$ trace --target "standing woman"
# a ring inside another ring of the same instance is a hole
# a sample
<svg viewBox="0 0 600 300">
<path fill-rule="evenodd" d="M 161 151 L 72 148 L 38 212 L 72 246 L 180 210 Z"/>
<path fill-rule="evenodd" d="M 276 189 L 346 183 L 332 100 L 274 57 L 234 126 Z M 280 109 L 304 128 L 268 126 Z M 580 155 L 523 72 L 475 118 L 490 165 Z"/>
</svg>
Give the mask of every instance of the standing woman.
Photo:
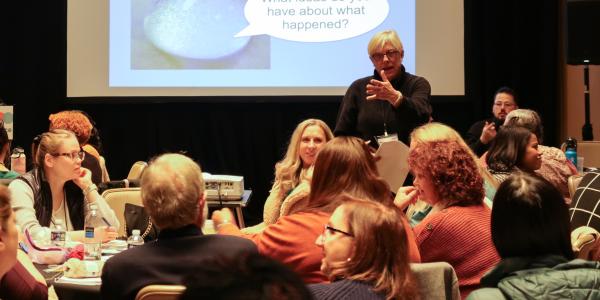
<svg viewBox="0 0 600 300">
<path fill-rule="evenodd" d="M 114 228 L 107 230 L 104 222 L 93 224 L 104 240 L 116 238 L 116 229 L 120 226 L 114 212 L 99 194 L 96 185 L 91 182 L 91 171 L 80 166 L 85 154 L 81 149 L 76 137 L 71 131 L 55 129 L 41 135 L 38 149 L 36 153 L 36 165 L 34 169 L 11 182 L 9 186 L 13 197 L 12 207 L 15 212 L 17 223 L 23 231 L 28 230 L 33 237 L 43 233 L 44 228 L 55 228 L 56 220 L 61 218 L 71 240 L 83 240 L 84 221 L 89 212 L 89 204 L 96 204 L 99 216 L 103 218 Z"/>
<path fill-rule="evenodd" d="M 403 218 L 402 213 L 398 208 L 383 205 L 372 201 L 353 199 L 347 199 L 334 211 L 325 227 L 323 233 L 316 239 L 316 244 L 322 247 L 324 255 L 322 262 L 321 269 L 329 278 L 332 283 L 325 283 L 308 285 L 316 299 L 418 299 L 416 285 L 409 264 L 409 256 L 408 239 L 404 223 L 397 221 Z"/>
<path fill-rule="evenodd" d="M 285 157 L 275 165 L 275 179 L 270 194 L 265 203 L 263 213 L 263 222 L 255 226 L 242 229 L 243 233 L 256 233 L 262 231 L 266 226 L 274 223 L 282 216 L 288 215 L 295 210 L 297 210 L 305 203 L 310 191 L 310 180 L 312 176 L 312 167 L 314 164 L 316 156 L 323 145 L 334 137 L 331 130 L 325 122 L 317 119 L 308 119 L 298 124 L 291 137 Z"/>
<path fill-rule="evenodd" d="M 368 53 L 375 70 L 373 75 L 354 81 L 348 89 L 341 104 L 334 132 L 335 136 L 346 135 L 359 137 L 366 141 L 371 141 L 371 145 L 377 145 L 378 137 L 385 136 L 389 139 L 394 137 L 408 145 L 408 136 L 414 128 L 429 121 L 431 113 L 430 99 L 431 89 L 429 82 L 424 78 L 407 73 L 402 63 L 404 56 L 403 46 L 395 30 L 387 30 L 375 34 L 368 44 Z"/>
</svg>

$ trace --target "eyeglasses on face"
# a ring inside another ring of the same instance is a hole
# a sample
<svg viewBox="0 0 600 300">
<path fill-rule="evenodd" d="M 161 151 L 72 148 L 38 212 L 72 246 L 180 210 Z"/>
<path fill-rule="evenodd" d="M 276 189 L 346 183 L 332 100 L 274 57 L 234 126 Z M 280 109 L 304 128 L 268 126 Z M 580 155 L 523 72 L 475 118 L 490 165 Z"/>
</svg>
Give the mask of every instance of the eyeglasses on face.
<svg viewBox="0 0 600 300">
<path fill-rule="evenodd" d="M 50 155 L 57 157 L 60 156 L 65 156 L 73 160 L 75 160 L 76 158 L 80 158 L 78 159 L 83 160 L 85 156 L 85 153 L 82 149 L 81 151 L 68 153 L 55 153 Z"/>
<path fill-rule="evenodd" d="M 395 49 L 391 49 L 389 50 L 388 50 L 384 53 L 374 53 L 370 56 L 372 60 L 377 61 L 382 61 L 386 55 L 389 60 L 396 59 L 399 57 L 400 53 L 400 51 Z"/>
<path fill-rule="evenodd" d="M 323 236 L 329 236 L 334 234 L 336 232 L 345 235 L 345 236 L 354 237 L 353 234 L 347 232 L 333 227 L 327 224 L 326 224 L 324 228 Z"/>
</svg>

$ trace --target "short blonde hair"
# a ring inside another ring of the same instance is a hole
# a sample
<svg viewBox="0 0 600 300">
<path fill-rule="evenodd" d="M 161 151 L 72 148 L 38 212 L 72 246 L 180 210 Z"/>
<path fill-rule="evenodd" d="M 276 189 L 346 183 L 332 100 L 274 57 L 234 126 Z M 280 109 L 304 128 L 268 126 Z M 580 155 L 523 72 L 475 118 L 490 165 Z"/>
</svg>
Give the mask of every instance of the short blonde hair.
<svg viewBox="0 0 600 300">
<path fill-rule="evenodd" d="M 141 179 L 141 195 L 144 206 L 155 224 L 161 229 L 171 228 L 173 229 L 196 223 L 199 213 L 199 200 L 203 197 L 204 189 L 204 183 L 200 166 L 190 158 L 180 154 L 171 153 L 161 155 L 151 161 L 149 165 L 143 172 Z"/>
<path fill-rule="evenodd" d="M 383 48 L 386 43 L 389 43 L 402 53 L 403 53 L 403 45 L 398 35 L 395 30 L 386 30 L 377 33 L 372 37 L 368 45 L 368 52 L 369 56 L 373 55 L 377 50 Z"/>
</svg>

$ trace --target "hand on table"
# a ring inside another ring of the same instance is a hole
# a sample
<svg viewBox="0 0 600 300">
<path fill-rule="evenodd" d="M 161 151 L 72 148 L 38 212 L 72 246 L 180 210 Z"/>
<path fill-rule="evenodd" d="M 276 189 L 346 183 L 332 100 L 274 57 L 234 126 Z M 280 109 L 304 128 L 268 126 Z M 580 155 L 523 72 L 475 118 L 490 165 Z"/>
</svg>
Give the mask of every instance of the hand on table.
<svg viewBox="0 0 600 300">
<path fill-rule="evenodd" d="M 221 225 L 231 223 L 231 224 L 236 225 L 235 221 L 234 220 L 234 216 L 230 209 L 226 208 L 222 208 L 221 210 L 215 210 L 212 214 L 212 219 L 214 227 L 218 230 L 220 224 Z"/>
<path fill-rule="evenodd" d="M 115 228 L 111 226 L 110 227 L 104 226 L 100 227 L 96 227 L 94 230 L 94 234 L 96 237 L 96 235 L 100 237 L 103 243 L 105 243 L 114 240 L 118 237 L 118 234 Z"/>
</svg>

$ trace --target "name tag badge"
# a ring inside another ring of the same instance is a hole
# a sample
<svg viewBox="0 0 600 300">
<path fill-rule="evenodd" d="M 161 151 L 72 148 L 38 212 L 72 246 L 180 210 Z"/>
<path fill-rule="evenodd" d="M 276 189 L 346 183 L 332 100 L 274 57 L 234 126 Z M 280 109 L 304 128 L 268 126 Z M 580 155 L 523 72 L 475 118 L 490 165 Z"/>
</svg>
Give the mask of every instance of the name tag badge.
<svg viewBox="0 0 600 300">
<path fill-rule="evenodd" d="M 376 136 L 376 140 L 377 140 L 379 146 L 381 146 L 383 143 L 393 141 L 398 141 L 398 137 L 396 133 L 392 134 L 388 134 L 384 135 Z"/>
</svg>

